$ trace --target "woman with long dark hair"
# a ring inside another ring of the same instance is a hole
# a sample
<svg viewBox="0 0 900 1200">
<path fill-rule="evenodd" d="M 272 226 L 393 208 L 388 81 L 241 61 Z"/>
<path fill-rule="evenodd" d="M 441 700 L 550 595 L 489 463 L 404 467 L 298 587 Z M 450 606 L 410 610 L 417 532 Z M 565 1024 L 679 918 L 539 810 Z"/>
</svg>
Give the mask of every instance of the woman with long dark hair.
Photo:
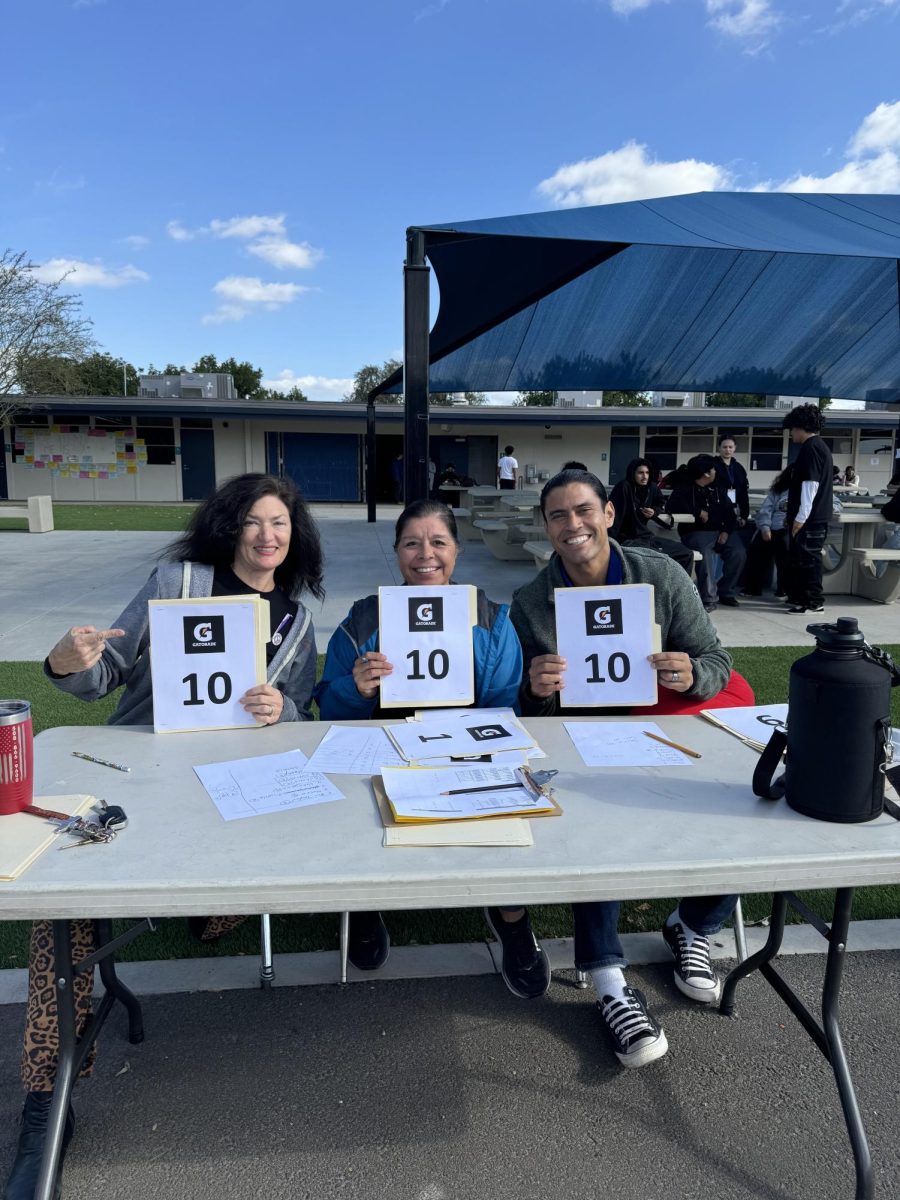
<svg viewBox="0 0 900 1200">
<path fill-rule="evenodd" d="M 760 597 L 768 580 L 773 559 L 776 570 L 776 598 L 784 598 L 787 592 L 788 552 L 788 536 L 786 521 L 789 488 L 793 465 L 789 464 L 773 480 L 755 518 L 757 530 L 749 548 L 744 580 L 743 596 Z"/>
<path fill-rule="evenodd" d="M 673 529 L 673 518 L 665 510 L 665 503 L 661 490 L 653 480 L 654 469 L 649 459 L 636 457 L 627 466 L 624 477 L 614 485 L 609 498 L 616 511 L 609 535 L 622 545 L 639 545 L 654 549 L 674 559 L 691 575 L 693 566 L 693 551 L 676 537 L 660 537 L 660 531 Z"/>
<path fill-rule="evenodd" d="M 51 650 L 44 664 L 45 674 L 60 690 L 91 702 L 125 685 L 109 724 L 148 725 L 153 723 L 148 600 L 251 594 L 259 594 L 269 602 L 270 620 L 266 682 L 249 688 L 239 701 L 260 725 L 311 719 L 310 704 L 316 669 L 316 650 L 311 616 L 300 598 L 306 591 L 321 599 L 323 563 L 317 528 L 296 486 L 289 480 L 261 474 L 246 474 L 227 481 L 197 509 L 186 532 L 169 549 L 144 586 L 110 629 L 83 626 L 70 629 Z M 59 1045 L 52 924 L 41 920 L 32 927 L 28 993 L 21 1077 L 27 1092 L 17 1153 L 3 1200 L 32 1200 L 39 1171 L 57 1067 Z M 77 1031 L 79 1035 L 90 1018 L 94 971 L 86 971 L 73 977 Z M 70 922 L 75 963 L 96 950 L 95 923 L 86 919 Z M 213 940 L 245 918 L 196 918 L 202 940 Z M 74 1132 L 74 1112 L 69 1105 L 59 1166 Z"/>
</svg>

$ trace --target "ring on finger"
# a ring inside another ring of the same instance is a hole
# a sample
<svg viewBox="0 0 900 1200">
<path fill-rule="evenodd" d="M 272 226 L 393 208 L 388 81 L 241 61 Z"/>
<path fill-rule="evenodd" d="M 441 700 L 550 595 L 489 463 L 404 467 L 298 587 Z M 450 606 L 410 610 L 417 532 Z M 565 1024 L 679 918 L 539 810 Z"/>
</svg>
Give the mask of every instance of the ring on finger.
<svg viewBox="0 0 900 1200">
<path fill-rule="evenodd" d="M 678 671 L 672 671 L 670 677 L 672 682 L 678 682 L 680 678 L 680 675 Z"/>
</svg>

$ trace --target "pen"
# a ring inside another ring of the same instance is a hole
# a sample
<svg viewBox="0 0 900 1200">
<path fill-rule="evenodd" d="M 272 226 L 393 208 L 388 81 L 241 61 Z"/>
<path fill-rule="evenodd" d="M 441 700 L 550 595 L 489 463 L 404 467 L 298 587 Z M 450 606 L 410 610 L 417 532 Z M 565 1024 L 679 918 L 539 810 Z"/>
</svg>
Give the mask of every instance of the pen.
<svg viewBox="0 0 900 1200">
<path fill-rule="evenodd" d="M 468 788 L 452 789 L 438 794 L 442 796 L 447 796 L 515 789 L 520 788 L 526 788 L 525 784 L 518 782 L 511 782 L 506 784 L 488 785 Z"/>
<path fill-rule="evenodd" d="M 275 646 L 279 646 L 283 639 L 283 632 L 293 619 L 293 614 L 288 613 L 281 620 L 271 638 L 271 643 Z"/>
<path fill-rule="evenodd" d="M 660 736 L 647 730 L 643 730 L 644 734 L 648 737 L 696 759 L 699 759 L 703 756 L 699 753 L 675 742 Z"/>
<path fill-rule="evenodd" d="M 72 755 L 89 762 L 109 767 L 125 773 L 130 773 L 131 768 L 102 758 L 96 757 L 82 752 L 72 751 Z"/>
</svg>

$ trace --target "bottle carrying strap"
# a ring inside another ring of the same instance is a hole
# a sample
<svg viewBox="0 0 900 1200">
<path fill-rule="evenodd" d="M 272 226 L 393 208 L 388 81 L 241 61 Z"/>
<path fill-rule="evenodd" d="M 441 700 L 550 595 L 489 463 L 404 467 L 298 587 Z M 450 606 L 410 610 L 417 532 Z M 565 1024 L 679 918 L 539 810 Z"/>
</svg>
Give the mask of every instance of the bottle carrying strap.
<svg viewBox="0 0 900 1200">
<path fill-rule="evenodd" d="M 785 792 L 784 774 L 775 781 L 774 776 L 784 755 L 787 745 L 787 734 L 782 730 L 775 730 L 772 735 L 755 768 L 752 780 L 752 786 L 754 794 L 764 799 L 773 800 L 781 799 Z"/>
</svg>

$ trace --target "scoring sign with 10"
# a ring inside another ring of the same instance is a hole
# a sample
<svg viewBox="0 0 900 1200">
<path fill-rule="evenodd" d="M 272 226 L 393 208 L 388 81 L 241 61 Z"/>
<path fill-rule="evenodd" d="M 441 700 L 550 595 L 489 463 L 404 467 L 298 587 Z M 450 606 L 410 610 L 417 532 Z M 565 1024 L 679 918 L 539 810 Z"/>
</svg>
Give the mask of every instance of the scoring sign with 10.
<svg viewBox="0 0 900 1200">
<path fill-rule="evenodd" d="M 656 674 L 647 660 L 647 656 L 659 648 L 659 629 L 654 622 L 654 598 L 652 585 L 640 584 L 605 587 L 576 587 L 555 589 L 557 651 L 569 663 L 560 697 L 561 708 L 615 707 L 650 705 L 657 701 Z"/>
</svg>

